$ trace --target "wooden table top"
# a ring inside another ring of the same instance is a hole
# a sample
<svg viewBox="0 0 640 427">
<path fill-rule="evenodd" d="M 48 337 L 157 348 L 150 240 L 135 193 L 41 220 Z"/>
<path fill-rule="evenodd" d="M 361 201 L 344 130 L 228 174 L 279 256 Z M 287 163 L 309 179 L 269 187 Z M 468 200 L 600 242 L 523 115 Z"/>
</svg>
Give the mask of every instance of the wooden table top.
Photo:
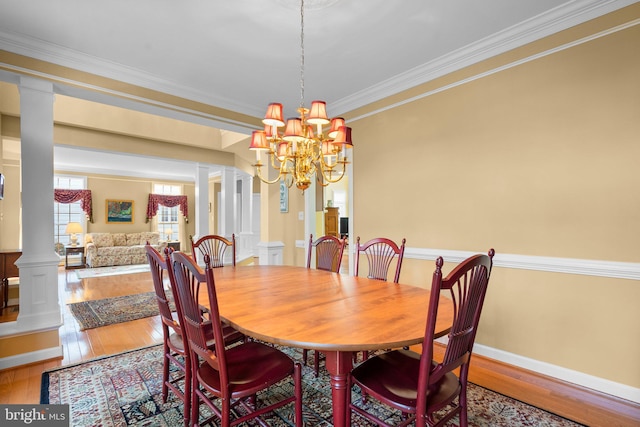
<svg viewBox="0 0 640 427">
<path fill-rule="evenodd" d="M 221 317 L 243 333 L 268 342 L 300 348 L 330 351 L 354 351 L 404 347 L 422 342 L 424 336 L 429 297 L 428 289 L 311 269 L 289 266 L 229 266 L 213 270 L 214 274 Z M 448 298 L 441 297 L 437 330 L 442 335 L 446 334 L 451 321 L 452 303 Z M 202 286 L 199 301 L 208 306 L 206 286 Z"/>
</svg>

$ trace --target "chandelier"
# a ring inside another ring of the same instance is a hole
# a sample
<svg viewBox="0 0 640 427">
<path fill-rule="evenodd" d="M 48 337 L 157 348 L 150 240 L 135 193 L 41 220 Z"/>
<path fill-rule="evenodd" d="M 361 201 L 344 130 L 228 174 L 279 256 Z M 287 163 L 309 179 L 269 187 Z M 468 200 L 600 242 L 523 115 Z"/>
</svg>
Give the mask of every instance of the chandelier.
<svg viewBox="0 0 640 427">
<path fill-rule="evenodd" d="M 265 125 L 264 130 L 253 131 L 249 149 L 256 151 L 256 162 L 254 166 L 258 177 L 265 183 L 272 184 L 282 180 L 290 188 L 294 183 L 302 192 L 309 187 L 314 176 L 322 186 L 337 182 L 344 176 L 348 162 L 347 149 L 352 147 L 351 128 L 346 126 L 344 118 L 338 117 L 329 119 L 326 110 L 326 103 L 322 101 L 312 101 L 310 110 L 304 107 L 304 0 L 301 0 L 300 8 L 301 26 L 300 106 L 297 110 L 300 117 L 286 119 L 286 127 L 283 118 L 283 105 L 279 103 L 269 103 L 265 117 L 262 121 Z M 267 152 L 270 166 L 278 171 L 278 176 L 272 180 L 262 175 L 261 151 Z M 322 127 L 328 125 L 327 130 Z M 283 126 L 284 133 L 280 133 Z"/>
</svg>

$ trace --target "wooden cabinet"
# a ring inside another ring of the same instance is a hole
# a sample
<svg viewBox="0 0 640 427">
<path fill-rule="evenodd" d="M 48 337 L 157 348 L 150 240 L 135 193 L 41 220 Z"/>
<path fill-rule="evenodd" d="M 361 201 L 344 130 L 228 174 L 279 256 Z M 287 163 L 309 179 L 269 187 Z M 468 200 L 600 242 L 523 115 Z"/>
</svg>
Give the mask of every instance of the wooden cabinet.
<svg viewBox="0 0 640 427">
<path fill-rule="evenodd" d="M 339 207 L 327 207 L 325 214 L 325 235 L 332 236 L 338 238 L 340 237 L 339 230 Z"/>
</svg>

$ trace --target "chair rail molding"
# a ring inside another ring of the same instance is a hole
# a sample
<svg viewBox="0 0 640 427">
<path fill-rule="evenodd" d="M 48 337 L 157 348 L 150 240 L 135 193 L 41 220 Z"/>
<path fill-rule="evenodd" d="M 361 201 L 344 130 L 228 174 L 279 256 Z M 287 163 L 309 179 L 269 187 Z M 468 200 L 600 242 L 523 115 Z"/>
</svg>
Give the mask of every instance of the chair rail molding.
<svg viewBox="0 0 640 427">
<path fill-rule="evenodd" d="M 508 268 L 575 274 L 613 278 L 627 279 L 640 281 L 640 263 L 617 262 L 613 261 L 593 260 L 567 258 L 547 257 L 526 255 L 497 253 L 494 259 L 494 266 Z M 414 248 L 406 247 L 404 258 L 424 260 L 436 260 L 438 256 L 442 256 L 446 262 L 460 262 L 470 256 L 476 254 L 475 252 L 426 248 Z"/>
</svg>

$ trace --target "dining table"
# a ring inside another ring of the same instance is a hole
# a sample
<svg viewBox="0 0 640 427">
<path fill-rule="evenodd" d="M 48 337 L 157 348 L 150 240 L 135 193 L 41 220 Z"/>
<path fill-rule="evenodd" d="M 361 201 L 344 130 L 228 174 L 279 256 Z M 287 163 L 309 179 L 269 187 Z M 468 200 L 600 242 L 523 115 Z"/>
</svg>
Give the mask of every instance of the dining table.
<svg viewBox="0 0 640 427">
<path fill-rule="evenodd" d="M 429 288 L 366 278 L 295 266 L 265 265 L 229 266 L 214 269 L 214 279 L 221 319 L 246 335 L 269 343 L 296 348 L 320 351 L 326 355 L 325 365 L 330 377 L 332 396 L 333 425 L 337 427 L 350 426 L 347 404 L 348 375 L 353 367 L 353 352 L 367 350 L 394 349 L 421 343 L 424 337 L 430 294 Z M 437 335 L 442 336 L 449 332 L 453 314 L 453 304 L 447 297 L 441 296 L 436 327 Z M 200 303 L 208 304 L 207 286 L 201 286 L 199 295 Z"/>
</svg>

